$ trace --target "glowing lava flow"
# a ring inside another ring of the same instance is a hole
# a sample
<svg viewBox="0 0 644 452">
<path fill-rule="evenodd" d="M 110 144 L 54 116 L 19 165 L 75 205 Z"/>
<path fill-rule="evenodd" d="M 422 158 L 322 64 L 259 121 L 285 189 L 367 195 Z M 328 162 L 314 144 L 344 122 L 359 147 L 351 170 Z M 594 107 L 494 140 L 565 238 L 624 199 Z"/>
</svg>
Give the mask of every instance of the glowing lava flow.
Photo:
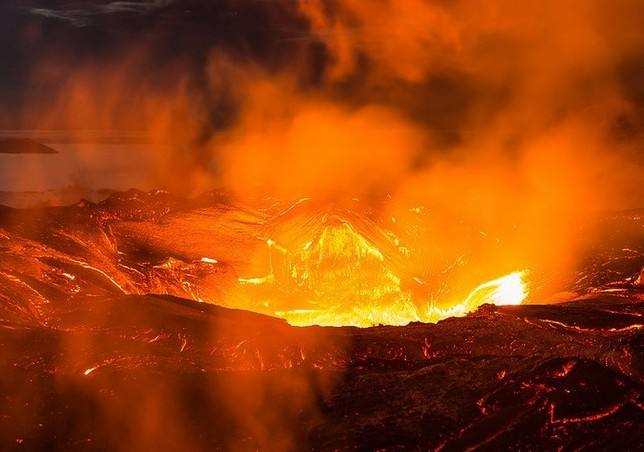
<svg viewBox="0 0 644 452">
<path fill-rule="evenodd" d="M 471 306 L 475 307 L 485 303 L 491 303 L 497 305 L 520 305 L 527 296 L 527 287 L 524 280 L 526 273 L 525 271 L 518 271 L 502 277 L 482 284 L 472 291 L 464 302 L 465 306 Z"/>
<path fill-rule="evenodd" d="M 470 292 L 464 301 L 456 304 L 449 308 L 439 308 L 434 306 L 430 306 L 423 320 L 433 322 L 449 317 L 456 317 L 465 315 L 482 305 L 487 303 L 497 305 L 519 305 L 527 298 L 529 291 L 528 285 L 525 280 L 527 273 L 526 271 L 516 271 L 506 275 L 486 282 L 480 285 Z"/>
<path fill-rule="evenodd" d="M 373 228 L 351 222 L 339 215 L 325 215 L 302 221 L 307 227 L 294 231 L 289 228 L 290 236 L 276 237 L 266 240 L 269 253 L 269 273 L 261 277 L 238 278 L 239 283 L 250 291 L 254 285 L 258 291 L 249 294 L 249 298 L 262 299 L 265 307 L 276 306 L 271 313 L 285 319 L 292 325 L 354 326 L 365 327 L 377 325 L 404 325 L 415 321 L 434 322 L 449 317 L 465 315 L 485 303 L 500 305 L 518 305 L 526 298 L 528 289 L 525 280 L 525 272 L 517 271 L 484 283 L 473 289 L 464 300 L 451 303 L 441 300 L 436 304 L 417 298 L 403 286 L 390 252 L 384 252 L 386 242 L 381 243 L 384 248 L 376 247 L 376 241 L 384 239 L 372 232 Z"/>
<path fill-rule="evenodd" d="M 292 324 L 302 326 L 315 324 L 330 326 L 354 325 L 364 327 L 381 324 L 394 325 L 405 325 L 420 318 L 410 293 L 402 290 L 400 278 L 394 273 L 382 252 L 349 222 L 336 216 L 325 216 L 321 224 L 313 229 L 313 233 L 304 235 L 305 241 L 290 244 L 291 252 L 284 247 L 279 247 L 272 241 L 268 244 L 270 248 L 278 249 L 283 256 L 280 260 L 271 261 L 275 284 L 279 285 L 289 296 L 288 306 L 304 306 L 306 308 L 279 310 L 274 313 L 285 318 Z"/>
<path fill-rule="evenodd" d="M 463 302 L 455 304 L 448 308 L 441 308 L 431 305 L 424 313 L 416 308 L 410 303 L 411 309 L 401 310 L 399 305 L 374 305 L 370 307 L 355 307 L 347 309 L 343 312 L 315 310 L 295 310 L 279 312 L 277 314 L 287 319 L 290 324 L 301 326 L 313 325 L 336 326 L 350 325 L 354 326 L 365 327 L 381 324 L 388 325 L 405 325 L 412 321 L 435 322 L 446 318 L 463 316 L 486 303 L 498 305 L 520 305 L 528 295 L 528 286 L 525 280 L 526 271 L 517 271 L 501 277 L 484 283 L 473 290 Z M 372 319 L 378 319 L 377 323 Z"/>
</svg>

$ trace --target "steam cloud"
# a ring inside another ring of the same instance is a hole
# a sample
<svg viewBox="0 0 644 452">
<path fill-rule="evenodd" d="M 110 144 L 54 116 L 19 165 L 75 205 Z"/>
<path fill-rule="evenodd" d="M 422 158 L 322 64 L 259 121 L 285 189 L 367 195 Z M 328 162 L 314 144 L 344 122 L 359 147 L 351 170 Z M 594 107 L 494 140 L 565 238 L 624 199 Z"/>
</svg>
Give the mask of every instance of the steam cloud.
<svg viewBox="0 0 644 452">
<path fill-rule="evenodd" d="M 636 91 L 637 82 L 624 77 L 644 50 L 643 4 L 629 1 L 514 2 L 507 0 L 483 1 L 301 0 L 294 4 L 287 2 L 264 3 L 247 10 L 232 1 L 214 15 L 219 18 L 241 13 L 253 21 L 270 23 L 267 34 L 245 37 L 238 46 L 204 35 L 202 41 L 212 43 L 200 57 L 159 56 L 159 42 L 152 38 L 109 57 L 77 64 L 63 53 L 41 60 L 31 73 L 33 92 L 51 91 L 56 94 L 45 101 L 27 93 L 20 121 L 42 128 L 143 128 L 148 141 L 157 148 L 155 164 L 141 178 L 155 185 L 190 194 L 217 187 L 244 198 L 268 195 L 291 199 L 308 196 L 336 201 L 353 197 L 388 203 L 379 211 L 383 219 L 408 216 L 408 210 L 421 206 L 432 214 L 422 221 L 427 237 L 418 244 L 418 269 L 443 265 L 481 245 L 453 224 L 466 225 L 490 239 L 478 256 L 493 270 L 513 271 L 518 266 L 559 268 L 568 265 L 580 230 L 598 211 L 639 207 L 644 171 L 641 158 L 642 110 Z M 167 14 L 177 4 L 153 3 Z M 251 50 L 273 34 L 272 45 Z"/>
</svg>

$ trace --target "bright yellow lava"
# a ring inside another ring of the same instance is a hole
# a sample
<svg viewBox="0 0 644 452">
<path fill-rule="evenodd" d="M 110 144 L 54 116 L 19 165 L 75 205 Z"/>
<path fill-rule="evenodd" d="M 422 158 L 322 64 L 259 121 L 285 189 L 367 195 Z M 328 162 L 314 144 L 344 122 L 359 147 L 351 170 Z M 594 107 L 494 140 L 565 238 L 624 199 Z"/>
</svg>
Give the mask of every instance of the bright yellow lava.
<svg viewBox="0 0 644 452">
<path fill-rule="evenodd" d="M 483 283 L 471 292 L 464 302 L 466 306 L 479 306 L 484 303 L 491 303 L 497 305 L 520 305 L 527 296 L 528 292 L 527 286 L 524 280 L 526 271 L 517 271 L 502 277 Z"/>
<path fill-rule="evenodd" d="M 272 313 L 287 320 L 292 325 L 354 326 L 365 327 L 377 325 L 405 325 L 413 321 L 434 322 L 448 317 L 462 316 L 486 303 L 498 305 L 520 305 L 528 294 L 525 271 L 517 271 L 483 283 L 472 290 L 464 300 L 440 300 L 436 303 L 414 298 L 411 292 L 401 287 L 401 279 L 392 269 L 392 265 L 379 249 L 350 223 L 338 218 L 332 218 L 319 225 L 314 234 L 304 236 L 285 245 L 274 239 L 267 239 L 267 247 L 275 252 L 270 257 L 270 274 L 261 277 L 239 278 L 239 283 L 250 291 L 254 285 L 259 291 L 251 298 L 263 298 L 266 307 L 283 306 L 287 308 L 275 309 Z"/>
<path fill-rule="evenodd" d="M 331 326 L 351 326 L 366 327 L 378 325 L 405 325 L 413 321 L 434 322 L 450 317 L 459 317 L 475 310 L 483 304 L 506 305 L 520 305 L 527 297 L 529 293 L 528 285 L 525 279 L 527 271 L 517 271 L 504 276 L 484 283 L 473 289 L 463 302 L 453 304 L 448 308 L 440 308 L 433 305 L 428 305 L 425 310 L 416 308 L 413 304 L 397 305 L 388 305 L 354 306 L 339 310 L 296 310 L 282 311 L 275 314 L 286 319 L 291 325 L 302 326 L 314 325 Z"/>
<path fill-rule="evenodd" d="M 423 319 L 424 321 L 435 322 L 450 317 L 464 316 L 469 312 L 473 311 L 483 304 L 506 305 L 520 305 L 527 297 L 529 293 L 528 283 L 526 281 L 527 271 L 516 271 L 509 274 L 484 283 L 472 290 L 463 302 L 455 304 L 449 308 L 439 308 L 431 305 Z"/>
</svg>

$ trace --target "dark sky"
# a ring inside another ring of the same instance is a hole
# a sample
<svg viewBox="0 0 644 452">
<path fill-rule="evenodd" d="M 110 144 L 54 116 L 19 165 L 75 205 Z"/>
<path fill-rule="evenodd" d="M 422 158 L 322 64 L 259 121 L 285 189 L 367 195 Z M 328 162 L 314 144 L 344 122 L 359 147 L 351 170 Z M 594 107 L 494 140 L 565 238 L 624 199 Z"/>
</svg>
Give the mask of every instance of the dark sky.
<svg viewBox="0 0 644 452">
<path fill-rule="evenodd" d="M 269 70 L 277 71 L 289 65 L 295 53 L 306 46 L 307 66 L 299 75 L 303 88 L 324 89 L 324 95 L 344 103 L 364 104 L 369 103 L 390 104 L 438 132 L 448 142 L 457 140 L 463 114 L 474 99 L 484 97 L 486 108 L 494 109 L 503 103 L 514 87 L 501 84 L 487 86 L 479 80 L 473 80 L 458 70 L 431 71 L 422 81 L 395 80 L 382 90 L 364 89 L 363 76 L 369 69 L 370 60 L 366 57 L 362 60 L 363 67 L 344 80 L 319 86 L 321 75 L 328 64 L 328 48 L 312 33 L 310 23 L 298 13 L 295 0 L 154 0 L 132 1 L 90 0 L 81 1 L 59 0 L 5 0 L 0 3 L 0 96 L 5 111 L 19 108 L 27 91 L 32 98 L 51 96 L 56 86 L 39 87 L 31 85 L 33 70 L 43 60 L 57 60 L 73 71 L 74 67 L 115 62 L 134 47 L 145 42 L 146 54 L 139 77 L 148 84 L 167 83 L 169 62 L 181 61 L 182 70 L 190 72 L 194 83 L 198 84 L 209 54 L 216 47 L 240 61 L 251 61 Z M 639 110 L 644 103 L 644 50 L 618 62 L 617 68 L 625 95 Z M 643 121 L 636 114 L 625 127 L 640 128 Z M 6 114 L 1 120 L 0 128 L 16 126 Z"/>
<path fill-rule="evenodd" d="M 34 65 L 46 58 L 55 58 L 67 62 L 69 66 L 105 62 L 118 58 L 134 46 L 144 42 L 150 50 L 148 57 L 148 76 L 153 77 L 155 69 L 169 60 L 179 58 L 198 67 L 202 66 L 208 51 L 215 47 L 224 47 L 228 52 L 268 64 L 276 64 L 289 53 L 289 39 L 302 37 L 307 31 L 304 21 L 295 17 L 289 9 L 273 1 L 220 1 L 198 0 L 116 1 L 93 0 L 72 2 L 68 1 L 4 0 L 0 5 L 0 93 L 4 102 L 18 102 Z"/>
<path fill-rule="evenodd" d="M 7 110 L 20 105 L 26 92 L 32 96 L 47 98 L 55 88 L 49 85 L 45 90 L 29 84 L 34 67 L 41 61 L 55 59 L 72 69 L 77 66 L 108 63 L 117 60 L 135 46 L 146 43 L 146 61 L 140 77 L 152 84 L 167 81 L 168 62 L 180 61 L 183 69 L 188 68 L 197 84 L 210 51 L 215 48 L 224 49 L 227 54 L 240 61 L 250 61 L 270 71 L 278 71 L 290 64 L 294 53 L 306 46 L 307 66 L 299 75 L 302 86 L 316 89 L 328 57 L 324 44 L 315 38 L 307 21 L 299 14 L 293 0 L 180 0 L 122 1 L 92 0 L 84 1 L 4 0 L 0 6 L 0 97 Z M 343 102 L 360 104 L 370 102 L 403 104 L 410 114 L 422 118 L 431 118 L 432 125 L 449 138 L 455 117 L 465 106 L 470 88 L 462 77 L 445 74 L 433 75 L 420 83 L 396 83 L 394 96 L 389 92 L 360 92 L 361 71 L 351 78 L 325 87 L 327 94 Z M 421 98 L 432 97 L 432 102 L 417 102 Z M 0 127 L 12 128 L 17 124 L 4 123 Z M 12 122 L 5 116 L 3 122 Z M 27 123 L 17 127 L 28 127 Z"/>
</svg>

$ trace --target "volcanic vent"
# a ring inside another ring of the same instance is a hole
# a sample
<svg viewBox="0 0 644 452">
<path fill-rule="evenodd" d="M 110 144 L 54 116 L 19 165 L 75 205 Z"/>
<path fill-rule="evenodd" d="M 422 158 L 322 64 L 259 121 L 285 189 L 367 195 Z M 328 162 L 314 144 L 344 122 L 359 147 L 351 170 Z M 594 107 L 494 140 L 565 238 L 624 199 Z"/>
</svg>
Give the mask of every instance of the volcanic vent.
<svg viewBox="0 0 644 452">
<path fill-rule="evenodd" d="M 301 206 L 294 206 L 293 210 L 280 214 L 266 231 L 272 237 L 267 239 L 269 275 L 263 278 L 241 279 L 243 283 L 271 285 L 276 306 L 296 306 L 296 309 L 277 310 L 277 314 L 286 318 L 292 324 L 356 325 L 365 326 L 377 324 L 406 324 L 419 318 L 410 293 L 401 289 L 401 280 L 396 268 L 404 257 L 392 241 L 378 225 L 348 210 L 338 210 L 306 209 Z"/>
<path fill-rule="evenodd" d="M 309 199 L 303 199 L 276 213 L 266 224 L 257 238 L 266 244 L 253 261 L 252 269 L 259 275 L 239 277 L 241 289 L 237 294 L 242 299 L 229 301 L 234 306 L 248 306 L 255 300 L 261 300 L 277 315 L 296 325 L 360 326 L 385 325 L 404 325 L 414 321 L 435 321 L 451 315 L 463 315 L 484 303 L 505 304 L 519 304 L 527 297 L 527 284 L 521 271 L 484 283 L 461 300 L 447 299 L 435 300 L 425 294 L 414 293 L 413 286 L 423 286 L 423 281 L 409 270 L 409 259 L 414 249 L 377 221 L 372 220 L 362 204 L 354 199 L 352 208 L 328 207 Z M 445 279 L 449 269 L 444 269 L 442 275 L 436 275 L 435 279 Z"/>
</svg>

